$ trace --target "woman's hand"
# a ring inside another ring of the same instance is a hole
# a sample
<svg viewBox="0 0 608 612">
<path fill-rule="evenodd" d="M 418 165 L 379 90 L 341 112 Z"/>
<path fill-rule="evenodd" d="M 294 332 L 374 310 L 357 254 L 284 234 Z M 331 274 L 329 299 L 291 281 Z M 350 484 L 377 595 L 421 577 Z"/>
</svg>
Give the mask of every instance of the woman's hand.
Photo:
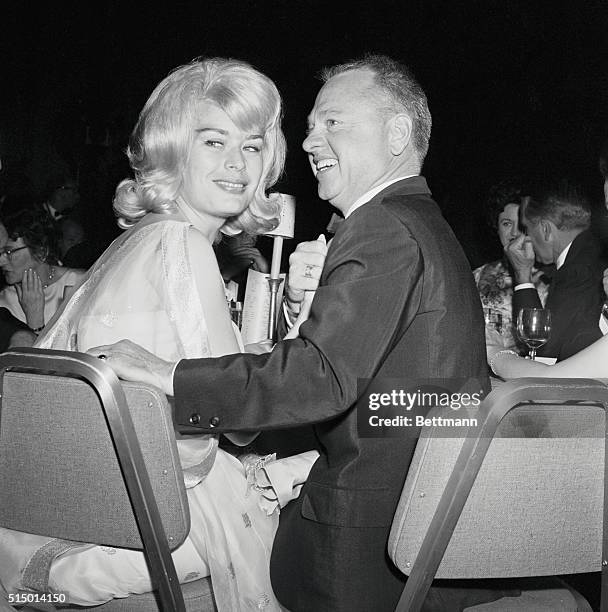
<svg viewBox="0 0 608 612">
<path fill-rule="evenodd" d="M 267 261 L 259 250 L 255 246 L 243 245 L 239 245 L 231 247 L 231 254 L 233 258 L 235 266 L 240 270 L 249 267 L 253 268 L 256 271 L 263 273 L 269 273 L 269 266 Z"/>
<path fill-rule="evenodd" d="M 27 323 L 30 328 L 35 330 L 44 326 L 44 292 L 42 282 L 37 272 L 30 268 L 25 270 L 20 284 L 15 285 L 20 304 L 25 314 Z"/>
</svg>

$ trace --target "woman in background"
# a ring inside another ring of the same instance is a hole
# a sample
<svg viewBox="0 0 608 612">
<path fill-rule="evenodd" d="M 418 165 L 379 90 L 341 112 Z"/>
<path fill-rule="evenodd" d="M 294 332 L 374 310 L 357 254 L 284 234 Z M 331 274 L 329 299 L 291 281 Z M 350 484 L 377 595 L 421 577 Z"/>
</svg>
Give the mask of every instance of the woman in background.
<svg viewBox="0 0 608 612">
<path fill-rule="evenodd" d="M 0 293 L 0 306 L 8 309 L 13 316 L 22 321 L 36 334 L 40 333 L 64 301 L 69 299 L 85 274 L 84 270 L 69 268 L 59 265 L 54 248 L 54 237 L 53 230 L 41 214 L 31 210 L 23 210 L 6 217 L 0 227 L 0 266 L 7 286 Z"/>
<path fill-rule="evenodd" d="M 489 356 L 501 349 L 517 350 L 519 347 L 516 335 L 512 309 L 513 284 L 512 271 L 505 256 L 500 259 L 483 265 L 473 271 L 483 308 L 486 330 L 486 347 Z M 517 182 L 504 181 L 493 186 L 489 193 L 486 211 L 488 223 L 496 233 L 503 249 L 522 234 L 519 218 L 520 205 L 524 196 L 522 188 Z M 546 301 L 548 286 L 542 279 L 541 272 L 536 272 L 534 279 L 541 302 Z"/>
</svg>

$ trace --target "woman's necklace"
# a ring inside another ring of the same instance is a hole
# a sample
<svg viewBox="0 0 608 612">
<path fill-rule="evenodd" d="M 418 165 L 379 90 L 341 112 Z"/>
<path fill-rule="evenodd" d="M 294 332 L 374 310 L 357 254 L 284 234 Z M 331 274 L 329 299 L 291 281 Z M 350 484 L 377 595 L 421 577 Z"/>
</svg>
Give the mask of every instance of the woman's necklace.
<svg viewBox="0 0 608 612">
<path fill-rule="evenodd" d="M 55 267 L 51 265 L 49 267 L 49 271 L 46 282 L 44 283 L 43 284 L 43 289 L 46 289 L 52 282 L 54 278 L 55 274 Z"/>
</svg>

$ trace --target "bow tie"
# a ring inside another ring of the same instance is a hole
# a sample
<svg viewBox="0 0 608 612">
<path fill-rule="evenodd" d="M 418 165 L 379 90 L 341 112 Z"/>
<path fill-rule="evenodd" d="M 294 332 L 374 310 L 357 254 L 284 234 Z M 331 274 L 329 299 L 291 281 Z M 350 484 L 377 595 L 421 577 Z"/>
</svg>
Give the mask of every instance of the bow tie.
<svg viewBox="0 0 608 612">
<path fill-rule="evenodd" d="M 345 220 L 344 218 L 337 214 L 333 213 L 326 228 L 327 233 L 335 234 L 338 228 Z"/>
</svg>

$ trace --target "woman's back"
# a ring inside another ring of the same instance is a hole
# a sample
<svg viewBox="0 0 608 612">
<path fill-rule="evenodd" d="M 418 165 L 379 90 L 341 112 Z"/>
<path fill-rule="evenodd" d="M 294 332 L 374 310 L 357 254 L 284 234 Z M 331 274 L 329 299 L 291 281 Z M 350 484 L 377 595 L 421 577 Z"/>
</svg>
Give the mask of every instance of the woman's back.
<svg viewBox="0 0 608 612">
<path fill-rule="evenodd" d="M 203 357 L 212 355 L 207 328 L 208 296 L 200 295 L 189 246 L 201 237 L 193 235 L 190 223 L 169 215 L 153 215 L 120 236 L 100 258 L 73 297 L 36 345 L 41 348 L 85 351 L 92 347 L 126 338 L 138 343 L 154 354 L 174 361 L 186 357 Z M 211 575 L 216 598 L 227 610 L 262 603 L 267 610 L 277 610 L 268 575 L 271 547 L 278 520 L 277 512 L 268 517 L 258 501 L 258 494 L 250 495 L 244 468 L 238 459 L 218 449 L 216 436 L 200 435 L 178 439 L 178 448 L 188 492 L 192 527 L 188 540 L 173 554 L 180 581 Z M 50 581 L 57 589 L 70 591 L 73 603 L 91 605 L 151 588 L 143 557 L 132 551 L 115 550 L 109 555 L 104 548 L 93 547 L 59 559 L 51 568 Z M 197 251 L 197 264 L 203 267 L 207 278 L 224 286 L 210 247 L 211 258 Z"/>
<path fill-rule="evenodd" d="M 201 303 L 189 264 L 188 245 L 189 223 L 166 217 L 160 221 L 136 226 L 117 239 L 102 256 L 91 270 L 87 278 L 58 318 L 36 345 L 42 348 L 49 348 L 85 351 L 94 346 L 111 343 L 124 338 L 137 342 L 153 353 L 168 360 L 176 360 L 190 356 L 204 357 L 211 355 L 207 335 L 207 327 Z M 214 261 L 204 261 L 201 265 L 218 268 Z M 221 281 L 218 269 L 216 278 Z"/>
</svg>

